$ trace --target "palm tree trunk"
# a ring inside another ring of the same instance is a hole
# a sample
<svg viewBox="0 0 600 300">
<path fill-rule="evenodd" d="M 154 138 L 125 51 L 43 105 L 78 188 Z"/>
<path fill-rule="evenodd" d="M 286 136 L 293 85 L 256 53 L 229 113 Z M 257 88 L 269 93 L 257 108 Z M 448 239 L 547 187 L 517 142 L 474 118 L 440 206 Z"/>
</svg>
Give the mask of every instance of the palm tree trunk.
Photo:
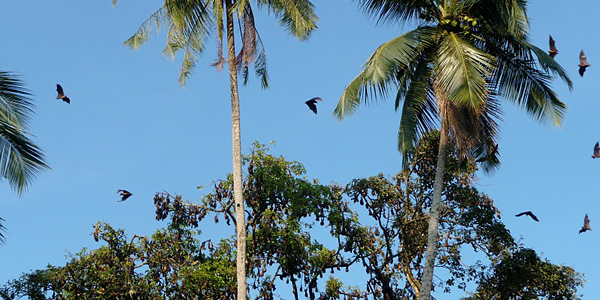
<svg viewBox="0 0 600 300">
<path fill-rule="evenodd" d="M 448 133 L 446 117 L 444 114 L 443 101 L 439 101 L 443 103 L 440 108 L 442 122 L 441 127 L 440 137 L 434 185 L 432 204 L 430 211 L 426 257 L 421 284 L 419 300 L 428 300 L 431 298 L 431 294 L 434 266 L 437 254 L 438 234 L 438 228 L 441 203 L 441 198 L 444 180 L 445 166 L 448 138 Z"/>
<path fill-rule="evenodd" d="M 237 268 L 237 300 L 246 300 L 246 223 L 242 190 L 241 140 L 241 129 L 237 70 L 235 49 L 234 28 L 234 24 L 232 8 L 232 1 L 227 0 L 226 5 L 228 57 L 228 61 L 230 76 L 231 103 L 232 111 L 232 131 L 233 165 L 234 193 L 236 217 L 237 251 L 236 270 Z"/>
</svg>

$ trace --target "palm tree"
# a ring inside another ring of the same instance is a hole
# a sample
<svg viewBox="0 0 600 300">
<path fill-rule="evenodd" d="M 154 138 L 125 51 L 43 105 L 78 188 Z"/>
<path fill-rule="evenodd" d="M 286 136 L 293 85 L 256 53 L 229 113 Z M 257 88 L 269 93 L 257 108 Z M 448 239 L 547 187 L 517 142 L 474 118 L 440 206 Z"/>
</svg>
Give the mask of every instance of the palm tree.
<svg viewBox="0 0 600 300">
<path fill-rule="evenodd" d="M 17 77 L 8 72 L 0 71 L 0 176 L 8 181 L 11 187 L 20 195 L 27 189 L 33 179 L 41 170 L 50 168 L 45 161 L 43 153 L 30 139 L 27 131 L 29 118 L 33 111 L 33 104 L 30 98 L 31 94 L 27 90 L 23 82 Z M 4 237 L 3 232 L 6 228 L 2 223 L 4 219 L 0 218 L 0 243 L 4 242 Z"/>
<path fill-rule="evenodd" d="M 307 39 L 316 26 L 317 20 L 313 5 L 309 0 L 170 0 L 164 0 L 163 6 L 147 19 L 133 36 L 124 43 L 133 48 L 139 48 L 148 38 L 148 34 L 155 26 L 157 29 L 163 25 L 167 28 L 167 40 L 163 53 L 172 57 L 179 51 L 183 51 L 183 61 L 180 72 L 179 83 L 184 84 L 194 68 L 197 59 L 203 52 L 208 35 L 214 32 L 218 42 L 217 60 L 213 65 L 220 71 L 227 62 L 229 66 L 232 115 L 232 137 L 234 190 L 236 217 L 237 249 L 237 299 L 246 299 L 246 226 L 242 188 L 240 116 L 238 89 L 238 71 L 242 75 L 244 84 L 247 83 L 249 65 L 254 64 L 256 74 L 261 80 L 262 88 L 268 87 L 268 77 L 266 69 L 266 57 L 261 40 L 255 25 L 252 5 L 253 1 L 260 7 L 265 7 L 279 18 L 279 24 L 294 36 L 302 40 Z M 240 33 L 241 49 L 236 55 L 236 23 Z M 227 44 L 227 61 L 223 54 L 224 34 Z M 114 6 L 118 0 L 113 0 Z"/>
<path fill-rule="evenodd" d="M 340 120 L 352 114 L 362 102 L 368 103 L 373 98 L 380 97 L 385 98 L 391 90 L 396 90 L 395 109 L 402 108 L 398 135 L 398 149 L 404 156 L 404 161 L 421 135 L 439 126 L 441 132 L 429 225 L 426 257 L 419 294 L 421 300 L 430 299 L 434 266 L 437 249 L 437 232 L 442 193 L 446 151 L 451 140 L 465 157 L 480 154 L 479 160 L 487 162 L 497 162 L 497 129 L 500 111 L 499 100 L 503 99 L 517 104 L 538 120 L 549 120 L 558 126 L 562 123 L 566 107 L 549 85 L 554 76 L 562 78 L 571 89 L 572 83 L 561 66 L 544 51 L 528 42 L 527 0 L 358 0 L 364 10 L 385 22 L 418 22 L 416 28 L 381 45 L 370 57 L 357 77 L 346 87 L 334 113 Z"/>
</svg>

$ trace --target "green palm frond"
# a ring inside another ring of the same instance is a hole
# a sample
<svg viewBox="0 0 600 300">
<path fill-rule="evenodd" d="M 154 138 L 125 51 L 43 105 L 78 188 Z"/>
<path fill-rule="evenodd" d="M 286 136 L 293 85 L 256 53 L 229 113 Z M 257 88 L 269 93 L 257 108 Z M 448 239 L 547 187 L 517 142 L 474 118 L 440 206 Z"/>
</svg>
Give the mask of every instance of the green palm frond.
<svg viewBox="0 0 600 300">
<path fill-rule="evenodd" d="M 138 29 L 135 34 L 125 41 L 124 44 L 128 46 L 132 49 L 137 49 L 144 43 L 148 40 L 149 35 L 154 27 L 158 31 L 164 22 L 169 22 L 169 18 L 166 18 L 165 11 L 165 7 L 162 7 L 159 9 L 144 21 Z"/>
<path fill-rule="evenodd" d="M 257 0 L 257 4 L 260 6 L 267 6 L 268 10 L 272 12 L 280 18 L 279 23 L 282 26 L 292 35 L 301 40 L 307 39 L 313 31 L 317 28 L 317 24 L 319 20 L 315 12 L 313 4 L 308 0 Z"/>
<path fill-rule="evenodd" d="M 184 50 L 184 55 L 182 65 L 180 69 L 179 81 L 183 86 L 192 72 L 196 61 L 202 53 L 204 49 L 205 40 L 208 35 L 212 20 L 207 14 L 208 12 L 203 2 L 196 1 L 178 0 L 165 0 L 164 5 L 142 23 L 134 35 L 133 35 L 123 43 L 133 49 L 137 49 L 148 40 L 149 36 L 154 27 L 158 32 L 162 26 L 168 27 L 167 38 L 167 42 L 163 50 L 163 54 L 173 59 L 177 51 Z"/>
<path fill-rule="evenodd" d="M 36 175 L 44 169 L 50 168 L 45 161 L 43 153 L 36 145 L 31 142 L 26 133 L 16 128 L 11 124 L 0 120 L 0 176 L 8 180 L 12 188 L 20 194 L 25 190 Z"/>
<path fill-rule="evenodd" d="M 433 93 L 431 81 L 432 75 L 432 71 L 427 60 L 421 56 L 414 71 L 409 75 L 410 79 L 403 81 L 400 85 L 397 96 L 396 105 L 398 107 L 400 103 L 403 103 L 398 133 L 398 150 L 405 155 L 412 149 L 421 136 L 425 133 L 435 129 L 438 121 L 438 115 L 437 102 Z M 408 162 L 408 157 L 404 157 L 403 162 Z"/>
<path fill-rule="evenodd" d="M 26 130 L 28 126 L 29 115 L 33 112 L 32 108 L 33 104 L 30 98 L 31 95 L 26 88 L 24 82 L 19 77 L 4 71 L 0 71 L 0 120 L 3 120 L 20 129 Z"/>
<path fill-rule="evenodd" d="M 8 180 L 12 188 L 20 194 L 25 190 L 35 175 L 43 169 L 49 168 L 45 161 L 42 151 L 30 141 L 26 132 L 28 120 L 32 111 L 33 104 L 29 96 L 31 95 L 25 87 L 23 82 L 17 77 L 7 72 L 0 71 L 0 176 Z"/>
<path fill-rule="evenodd" d="M 359 0 L 361 7 L 369 14 L 376 16 L 379 21 L 388 22 L 402 22 L 422 19 L 421 14 L 423 13 L 432 18 L 441 19 L 441 13 L 438 7 L 438 1 L 432 0 L 400 0 L 392 1 L 370 0 Z"/>
<path fill-rule="evenodd" d="M 531 60 L 503 59 L 498 61 L 498 66 L 492 79 L 497 86 L 499 95 L 508 100 L 516 103 L 523 108 L 536 119 L 540 121 L 547 120 L 551 120 L 556 126 L 560 126 L 564 117 L 566 110 L 566 106 L 557 96 L 550 86 L 551 77 L 535 68 L 535 62 Z"/>
<path fill-rule="evenodd" d="M 525 37 L 527 31 L 529 26 L 528 22 L 528 18 L 526 14 L 526 5 L 525 1 L 517 0 L 471 0 L 469 1 L 461 1 L 457 3 L 463 9 L 465 13 L 472 16 L 476 16 L 480 26 L 486 34 L 482 34 L 487 37 L 489 33 L 500 33 L 508 36 Z"/>
<path fill-rule="evenodd" d="M 494 57 L 474 47 L 466 41 L 460 38 L 456 33 L 449 32 L 442 40 L 438 48 L 436 55 L 435 71 L 439 86 L 443 88 L 451 101 L 477 109 L 483 104 L 488 94 L 486 78 L 490 76 L 494 67 Z"/>
<path fill-rule="evenodd" d="M 255 65 L 255 72 L 256 76 L 260 79 L 262 88 L 267 88 L 269 85 L 269 79 L 267 69 L 267 65 L 266 54 L 264 50 L 264 48 L 262 48 L 262 50 L 258 55 L 255 62 L 254 67 Z"/>
<path fill-rule="evenodd" d="M 190 76 L 195 68 L 198 57 L 199 55 L 197 50 L 187 46 L 184 52 L 183 61 L 181 67 L 178 81 L 181 85 L 185 86 L 187 78 Z"/>
<path fill-rule="evenodd" d="M 517 36 L 521 36 L 527 31 L 529 27 L 528 18 L 526 14 L 526 1 L 520 0 L 505 0 L 503 1 L 496 1 L 500 3 L 500 8 L 499 10 L 505 14 L 504 19 L 509 20 L 509 32 Z"/>
<path fill-rule="evenodd" d="M 421 47 L 425 47 L 430 42 L 425 35 L 420 34 L 426 30 L 414 30 L 393 39 L 379 46 L 367 61 L 363 67 L 363 71 L 347 86 L 342 95 L 334 112 L 338 119 L 343 119 L 346 115 L 351 115 L 360 104 L 361 98 L 367 103 L 371 97 L 385 96 L 391 84 L 397 83 L 397 74 L 408 67 L 418 57 L 417 48 L 421 42 Z"/>
<path fill-rule="evenodd" d="M 567 85 L 571 92 L 573 88 L 573 83 L 562 66 L 555 61 L 554 59 L 549 56 L 547 52 L 530 43 L 524 43 L 536 56 L 540 65 L 545 71 L 555 75 L 561 78 Z"/>
</svg>

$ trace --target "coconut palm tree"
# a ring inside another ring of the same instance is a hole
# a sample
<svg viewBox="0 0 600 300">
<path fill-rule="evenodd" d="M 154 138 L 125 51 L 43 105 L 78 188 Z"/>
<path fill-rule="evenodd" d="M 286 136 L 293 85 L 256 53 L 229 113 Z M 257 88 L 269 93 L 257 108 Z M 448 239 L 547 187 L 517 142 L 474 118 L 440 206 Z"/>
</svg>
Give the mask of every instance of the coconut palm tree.
<svg viewBox="0 0 600 300">
<path fill-rule="evenodd" d="M 562 78 L 571 89 L 572 83 L 563 68 L 544 51 L 528 42 L 528 19 L 526 11 L 527 0 L 357 0 L 368 14 L 377 16 L 379 21 L 418 24 L 416 28 L 381 45 L 370 57 L 359 74 L 345 89 L 334 113 L 340 120 L 352 114 L 362 102 L 367 103 L 374 98 L 384 98 L 392 91 L 396 91 L 395 108 L 402 109 L 398 134 L 398 150 L 406 157 L 422 134 L 436 128 L 441 130 L 427 243 L 427 253 L 419 292 L 421 300 L 430 299 L 434 266 L 437 249 L 437 232 L 442 193 L 446 151 L 450 140 L 465 156 L 479 155 L 479 161 L 498 162 L 496 138 L 500 110 L 499 101 L 503 99 L 521 106 L 536 119 L 542 121 L 548 120 L 559 126 L 564 116 L 566 106 L 551 88 L 550 83 L 555 76 Z"/>
<path fill-rule="evenodd" d="M 29 118 L 33 111 L 33 104 L 30 98 L 31 94 L 26 89 L 24 83 L 16 76 L 8 72 L 0 71 L 0 176 L 8 181 L 11 187 L 20 195 L 27 189 L 33 179 L 41 170 L 49 168 L 45 161 L 43 153 L 30 139 L 27 131 Z M 0 243 L 4 241 L 3 231 L 7 228 L 2 224 L 5 220 L 0 218 Z"/>
<path fill-rule="evenodd" d="M 242 192 L 241 147 L 241 133 L 238 87 L 238 74 L 240 71 L 245 85 L 248 81 L 249 65 L 254 65 L 256 75 L 260 78 L 263 89 L 268 87 L 268 77 L 266 69 L 266 57 L 262 43 L 254 22 L 253 4 L 267 9 L 279 18 L 279 23 L 290 33 L 301 40 L 307 39 L 316 26 L 318 20 L 312 3 L 307 0 L 164 0 L 163 5 L 143 23 L 136 33 L 124 43 L 133 48 L 138 48 L 148 39 L 148 35 L 153 27 L 159 28 L 164 25 L 167 29 L 167 40 L 163 53 L 172 57 L 179 51 L 183 51 L 183 61 L 180 72 L 179 81 L 184 84 L 194 68 L 197 58 L 203 53 L 208 36 L 212 34 L 216 37 L 218 46 L 217 58 L 213 66 L 220 70 L 228 62 L 230 77 L 230 89 L 232 113 L 232 137 L 234 190 L 236 217 L 237 247 L 237 265 L 238 299 L 246 299 L 246 271 L 245 267 L 246 247 L 246 225 Z M 223 53 L 223 47 L 226 39 L 227 60 Z M 239 30 L 240 35 L 236 40 L 235 27 Z M 240 48 L 236 54 L 236 42 L 238 40 Z M 113 0 L 114 6 L 118 0 Z"/>
</svg>

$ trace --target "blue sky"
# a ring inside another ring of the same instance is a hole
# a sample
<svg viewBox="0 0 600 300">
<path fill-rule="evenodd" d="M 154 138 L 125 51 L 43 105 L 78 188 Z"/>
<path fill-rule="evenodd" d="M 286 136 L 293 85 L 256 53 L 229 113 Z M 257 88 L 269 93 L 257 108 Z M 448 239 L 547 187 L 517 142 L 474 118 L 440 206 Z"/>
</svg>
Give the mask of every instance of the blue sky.
<svg viewBox="0 0 600 300">
<path fill-rule="evenodd" d="M 228 75 L 208 66 L 215 60 L 216 48 L 211 43 L 184 89 L 177 82 L 180 57 L 172 61 L 161 55 L 165 34 L 155 35 L 138 51 L 121 45 L 162 2 L 158 0 L 123 0 L 113 9 L 109 1 L 36 1 L 4 2 L 0 15 L 5 25 L 0 32 L 0 69 L 20 74 L 34 94 L 36 105 L 31 128 L 35 141 L 45 152 L 52 169 L 41 174 L 20 199 L 5 181 L 0 183 L 0 217 L 6 219 L 7 241 L 0 249 L 0 284 L 30 270 L 45 267 L 48 263 L 63 266 L 67 253 L 100 246 L 90 237 L 95 222 L 105 221 L 132 234 L 149 234 L 166 224 L 154 221 L 153 194 L 164 190 L 193 201 L 203 194 L 196 187 L 224 177 L 231 169 L 231 128 Z M 596 258 L 597 235 L 595 225 L 600 218 L 600 205 L 598 201 L 600 162 L 590 159 L 594 143 L 600 140 L 597 89 L 600 71 L 594 63 L 600 60 L 599 41 L 591 39 L 598 27 L 596 18 L 600 3 L 580 0 L 576 6 L 564 1 L 530 1 L 531 41 L 545 50 L 549 33 L 553 36 L 559 51 L 556 60 L 568 70 L 575 87 L 571 93 L 561 81 L 554 82 L 555 91 L 570 108 L 562 128 L 536 122 L 512 104 L 505 103 L 500 146 L 502 168 L 492 175 L 480 174 L 479 189 L 492 197 L 502 212 L 504 222 L 515 236 L 553 262 L 570 266 L 586 275 L 587 285 L 579 291 L 588 299 L 599 299 L 600 263 Z M 399 170 L 401 160 L 395 146 L 399 114 L 393 111 L 393 101 L 382 101 L 362 108 L 354 115 L 341 122 L 331 116 L 344 87 L 358 74 L 365 60 L 382 43 L 408 30 L 409 26 L 378 25 L 362 13 L 354 1 L 315 1 L 320 20 L 319 27 L 307 42 L 300 42 L 287 35 L 266 12 L 258 12 L 257 23 L 267 53 L 271 88 L 261 90 L 258 79 L 251 77 L 248 86 L 240 88 L 242 123 L 242 149 L 246 154 L 253 141 L 277 141 L 273 153 L 304 163 L 310 178 L 317 178 L 323 183 L 345 183 L 354 178 L 384 173 L 392 175 Z M 583 79 L 577 74 L 578 52 L 585 50 L 591 65 Z M 55 99 L 55 83 L 60 83 L 71 100 L 70 106 Z M 306 108 L 304 101 L 320 95 L 319 114 L 315 115 Z M 513 215 L 524 210 L 533 210 L 540 219 L 540 224 Z M 590 215 L 592 231 L 578 235 L 585 213 Z M 129 189 L 134 195 L 126 202 L 118 203 L 117 189 Z M 459 298 L 460 292 L 442 299 Z"/>
</svg>

